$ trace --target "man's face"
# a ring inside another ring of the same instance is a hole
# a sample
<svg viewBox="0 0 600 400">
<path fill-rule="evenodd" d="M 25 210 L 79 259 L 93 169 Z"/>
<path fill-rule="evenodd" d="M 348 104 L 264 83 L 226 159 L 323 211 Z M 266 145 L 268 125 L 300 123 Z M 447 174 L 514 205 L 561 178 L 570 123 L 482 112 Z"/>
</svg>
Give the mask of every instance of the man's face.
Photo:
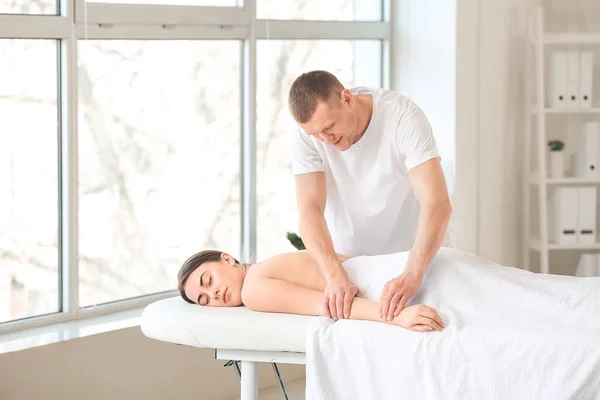
<svg viewBox="0 0 600 400">
<path fill-rule="evenodd" d="M 357 119 L 355 111 L 351 107 L 352 100 L 346 100 L 343 95 L 340 101 L 336 103 L 333 98 L 327 103 L 319 101 L 314 113 L 309 121 L 301 125 L 302 129 L 310 135 L 327 144 L 333 146 L 336 150 L 343 151 L 347 150 L 355 143 L 355 139 L 357 135 Z"/>
</svg>

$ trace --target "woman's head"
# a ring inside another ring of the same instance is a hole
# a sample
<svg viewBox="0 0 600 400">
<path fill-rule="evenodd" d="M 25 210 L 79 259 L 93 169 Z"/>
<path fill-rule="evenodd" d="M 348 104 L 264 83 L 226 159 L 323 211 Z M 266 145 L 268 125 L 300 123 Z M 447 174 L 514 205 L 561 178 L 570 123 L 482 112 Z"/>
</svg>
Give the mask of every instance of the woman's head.
<svg viewBox="0 0 600 400">
<path fill-rule="evenodd" d="M 242 287 L 246 272 L 246 266 L 241 264 L 229 254 L 214 250 L 206 250 L 193 255 L 184 262 L 178 274 L 178 288 L 181 295 L 187 302 L 205 306 L 230 307 L 242 305 L 241 295 Z"/>
</svg>

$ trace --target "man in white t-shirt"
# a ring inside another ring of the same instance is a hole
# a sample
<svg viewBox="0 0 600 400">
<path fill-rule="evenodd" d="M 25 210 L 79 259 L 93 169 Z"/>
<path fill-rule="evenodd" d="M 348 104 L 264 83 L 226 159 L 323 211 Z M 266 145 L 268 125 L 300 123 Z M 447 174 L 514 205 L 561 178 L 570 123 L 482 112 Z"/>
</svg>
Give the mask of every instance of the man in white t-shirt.
<svg viewBox="0 0 600 400">
<path fill-rule="evenodd" d="M 363 87 L 346 89 L 333 74 L 325 71 L 313 71 L 301 75 L 293 83 L 289 93 L 289 110 L 298 125 L 292 137 L 292 166 L 296 181 L 297 203 L 300 216 L 300 235 L 307 249 L 315 258 L 327 282 L 323 305 L 333 319 L 349 318 L 352 302 L 358 291 L 345 272 L 335 252 L 351 256 L 384 254 L 410 250 L 409 261 L 399 276 L 386 284 L 381 295 L 380 312 L 382 319 L 390 320 L 400 312 L 421 286 L 424 274 L 441 246 L 451 246 L 449 223 L 452 210 L 438 151 L 431 127 L 423 111 L 409 99 L 392 91 Z"/>
</svg>

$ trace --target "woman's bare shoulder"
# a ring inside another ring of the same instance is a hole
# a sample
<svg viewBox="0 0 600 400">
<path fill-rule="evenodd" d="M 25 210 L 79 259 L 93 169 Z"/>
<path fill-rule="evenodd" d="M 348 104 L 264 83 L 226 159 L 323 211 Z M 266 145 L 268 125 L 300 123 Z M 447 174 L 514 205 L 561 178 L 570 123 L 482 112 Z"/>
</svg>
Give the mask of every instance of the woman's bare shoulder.
<svg viewBox="0 0 600 400">
<path fill-rule="evenodd" d="M 280 254 L 266 259 L 255 265 L 255 266 L 278 265 L 285 265 L 291 263 L 299 263 L 304 264 L 308 262 L 312 263 L 316 263 L 316 261 L 312 255 L 306 250 L 299 250 L 301 251 L 289 252 Z M 336 253 L 340 261 L 340 262 L 344 262 L 352 257 L 345 255 L 338 253 Z"/>
<path fill-rule="evenodd" d="M 305 263 L 308 261 L 314 261 L 311 255 L 305 249 L 300 251 L 282 253 L 268 258 L 264 260 L 253 265 L 252 265 L 251 269 L 255 271 L 262 271 L 275 268 L 281 268 L 291 264 L 300 264 Z"/>
<path fill-rule="evenodd" d="M 309 288 L 321 290 L 325 283 L 324 277 L 314 257 L 306 250 L 298 251 L 280 254 L 269 258 L 254 265 L 249 270 L 249 276 L 252 276 L 283 280 Z M 351 257 L 338 254 L 340 262 L 343 262 Z"/>
</svg>

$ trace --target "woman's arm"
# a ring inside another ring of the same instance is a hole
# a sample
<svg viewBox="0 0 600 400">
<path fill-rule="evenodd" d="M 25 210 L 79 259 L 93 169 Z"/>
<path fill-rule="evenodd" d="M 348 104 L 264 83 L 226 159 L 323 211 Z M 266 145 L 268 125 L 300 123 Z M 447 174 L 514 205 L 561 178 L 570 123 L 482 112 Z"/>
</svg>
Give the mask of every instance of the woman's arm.
<svg viewBox="0 0 600 400">
<path fill-rule="evenodd" d="M 302 287 L 283 280 L 265 277 L 258 274 L 253 275 L 249 274 L 246 279 L 242 292 L 242 300 L 245 306 L 256 311 L 295 314 L 317 316 L 326 316 L 326 311 L 322 302 L 323 292 Z M 434 329 L 441 330 L 444 325 L 436 311 L 429 307 L 421 305 L 404 308 L 399 316 L 394 318 L 390 323 L 404 327 L 408 329 L 419 331 L 425 331 Z M 378 316 L 379 303 L 366 299 L 354 297 L 349 319 L 387 322 Z"/>
</svg>

